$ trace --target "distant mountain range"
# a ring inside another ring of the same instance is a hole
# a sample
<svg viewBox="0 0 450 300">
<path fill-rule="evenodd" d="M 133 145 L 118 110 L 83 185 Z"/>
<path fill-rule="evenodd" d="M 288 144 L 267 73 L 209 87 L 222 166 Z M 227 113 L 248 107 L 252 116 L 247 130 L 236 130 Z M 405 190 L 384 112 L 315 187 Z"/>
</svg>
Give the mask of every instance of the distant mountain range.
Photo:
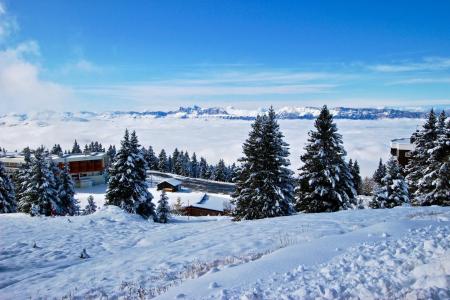
<svg viewBox="0 0 450 300">
<path fill-rule="evenodd" d="M 239 109 L 232 107 L 220 107 L 202 108 L 195 105 L 188 107 L 180 107 L 179 109 L 171 111 L 116 111 L 99 113 L 86 111 L 75 112 L 63 112 L 47 111 L 25 114 L 9 113 L 11 114 L 0 115 L 0 126 L 11 126 L 30 123 L 35 123 L 41 126 L 45 126 L 56 121 L 81 122 L 87 122 L 95 120 L 136 119 L 143 119 L 166 118 L 189 119 L 201 118 L 208 119 L 253 120 L 258 114 L 265 113 L 266 109 L 251 110 Z M 336 119 L 369 120 L 385 119 L 408 118 L 423 118 L 426 112 L 422 111 L 412 111 L 390 108 L 357 108 L 335 107 L 330 110 Z M 291 120 L 302 119 L 313 119 L 319 115 L 321 107 L 284 107 L 276 110 L 278 118 Z"/>
</svg>

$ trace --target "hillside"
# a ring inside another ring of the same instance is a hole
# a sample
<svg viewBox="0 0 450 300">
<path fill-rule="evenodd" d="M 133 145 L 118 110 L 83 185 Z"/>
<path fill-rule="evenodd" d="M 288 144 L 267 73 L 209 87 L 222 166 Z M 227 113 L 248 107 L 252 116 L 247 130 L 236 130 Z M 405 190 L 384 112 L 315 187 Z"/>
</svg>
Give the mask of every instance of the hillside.
<svg viewBox="0 0 450 300">
<path fill-rule="evenodd" d="M 156 224 L 125 213 L 114 207 L 108 207 L 90 216 L 44 218 L 32 217 L 22 214 L 0 214 L 1 239 L 0 266 L 2 273 L 0 281 L 0 299 L 81 297 L 129 297 L 135 299 L 142 295 L 148 298 L 159 295 L 161 299 L 221 299 L 278 299 L 289 294 L 293 299 L 312 298 L 334 298 L 337 294 L 347 299 L 365 295 L 371 298 L 449 298 L 448 275 L 450 268 L 450 209 L 441 207 L 400 207 L 388 210 L 365 210 L 293 216 L 252 221 L 235 222 L 223 217 L 176 218 L 169 224 Z M 91 258 L 84 259 L 79 257 L 83 247 Z"/>
</svg>

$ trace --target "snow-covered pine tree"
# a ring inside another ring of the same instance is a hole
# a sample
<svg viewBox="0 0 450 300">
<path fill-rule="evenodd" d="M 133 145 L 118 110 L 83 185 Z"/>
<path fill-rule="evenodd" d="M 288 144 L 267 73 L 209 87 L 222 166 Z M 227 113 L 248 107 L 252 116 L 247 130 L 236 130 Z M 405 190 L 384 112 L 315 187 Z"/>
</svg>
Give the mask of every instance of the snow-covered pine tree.
<svg viewBox="0 0 450 300">
<path fill-rule="evenodd" d="M 23 149 L 22 153 L 24 157 L 24 163 L 20 166 L 18 171 L 13 176 L 13 177 L 15 184 L 15 192 L 17 201 L 19 204 L 20 199 L 24 196 L 24 192 L 26 189 L 27 184 L 29 181 L 31 169 L 30 164 L 31 166 L 31 151 L 29 147 L 27 147 Z"/>
<path fill-rule="evenodd" d="M 74 197 L 75 193 L 74 184 L 71 176 L 69 170 L 68 164 L 66 162 L 60 172 L 60 184 L 58 192 L 62 210 L 62 215 L 71 215 L 69 216 L 77 215 L 79 211 L 79 207 L 78 202 Z"/>
<path fill-rule="evenodd" d="M 180 163 L 180 158 L 179 160 L 180 153 L 178 149 L 176 147 L 172 155 L 172 168 L 171 172 L 176 174 L 180 174 L 181 173 L 182 163 Z"/>
<path fill-rule="evenodd" d="M 350 169 L 351 174 L 353 178 L 353 180 L 354 188 L 357 193 L 358 194 L 362 194 L 362 179 L 360 173 L 360 168 L 357 160 L 355 160 L 355 161 Z"/>
<path fill-rule="evenodd" d="M 60 214 L 60 208 L 57 190 L 55 188 L 55 178 L 50 166 L 48 155 L 43 148 L 39 148 L 35 151 L 33 159 L 31 158 L 29 175 L 28 173 L 25 179 L 24 186 L 25 188 L 18 203 L 19 210 L 23 212 L 31 214 L 32 216 L 39 215 L 43 215 L 48 216 Z"/>
<path fill-rule="evenodd" d="M 224 162 L 223 159 L 220 159 L 214 171 L 214 177 L 216 181 L 220 181 L 225 182 L 226 180 L 227 175 L 226 174 L 226 167 Z"/>
<path fill-rule="evenodd" d="M 140 148 L 135 132 L 133 130 L 131 138 L 127 129 L 121 143 L 121 147 L 117 153 L 109 172 L 110 176 L 108 183 L 107 191 L 105 196 L 107 205 L 116 205 L 131 213 L 136 213 L 147 218 L 154 214 L 154 206 L 151 201 L 152 196 L 148 189 L 146 181 L 146 173 L 147 165 Z"/>
<path fill-rule="evenodd" d="M 376 187 L 373 199 L 372 200 L 369 205 L 373 208 L 390 208 L 404 204 L 409 202 L 408 186 L 402 174 L 402 169 L 395 157 L 391 157 L 388 161 L 386 167 L 386 176 L 382 180 L 382 185 Z"/>
<path fill-rule="evenodd" d="M 95 204 L 94 197 L 91 195 L 89 195 L 87 199 L 88 203 L 85 207 L 83 211 L 83 215 L 89 215 L 95 213 L 97 209 L 96 202 Z"/>
<path fill-rule="evenodd" d="M 17 204 L 16 202 L 14 186 L 5 169 L 2 162 L 0 160 L 0 213 L 12 213 L 16 212 L 17 208 Z"/>
<path fill-rule="evenodd" d="M 158 170 L 161 172 L 169 172 L 169 168 L 168 164 L 167 157 L 166 153 L 164 149 L 162 149 L 158 157 Z"/>
<path fill-rule="evenodd" d="M 164 189 L 161 193 L 160 198 L 158 201 L 158 205 L 156 211 L 156 216 L 155 220 L 160 223 L 167 223 L 170 217 L 170 207 L 168 202 L 168 198 Z"/>
<path fill-rule="evenodd" d="M 382 180 L 386 175 L 386 167 L 383 163 L 381 158 L 380 158 L 378 167 L 374 173 L 372 177 L 372 178 L 377 185 L 382 185 Z"/>
<path fill-rule="evenodd" d="M 354 188 L 353 181 L 348 165 L 344 160 L 346 153 L 343 146 L 342 136 L 337 132 L 337 128 L 332 116 L 326 106 L 324 106 L 315 122 L 315 130 L 309 132 L 308 144 L 304 148 L 307 152 L 300 157 L 304 165 L 298 170 L 300 171 L 296 195 L 296 211 L 313 212 L 324 212 L 335 211 L 349 208 L 355 201 L 356 192 Z"/>
<path fill-rule="evenodd" d="M 419 181 L 427 174 L 423 172 L 427 169 L 428 165 L 429 152 L 434 148 L 434 144 L 437 138 L 437 131 L 436 116 L 433 110 L 431 110 L 423 127 L 414 133 L 411 139 L 414 143 L 415 149 L 410 152 L 410 159 L 406 167 L 406 177 L 410 190 L 410 192 L 414 203 L 417 195 L 416 191 L 419 189 Z"/>
<path fill-rule="evenodd" d="M 241 163 L 236 180 L 236 190 L 233 196 L 233 202 L 236 207 L 234 213 L 235 219 L 239 220 L 244 219 L 257 219 L 287 215 L 293 212 L 292 205 L 293 195 L 292 172 L 287 168 L 289 165 L 288 154 L 288 146 L 283 140 L 283 135 L 279 129 L 274 110 L 271 106 L 267 115 L 262 116 L 258 116 L 252 125 L 252 129 L 243 147 L 244 156 L 239 160 Z"/>
<path fill-rule="evenodd" d="M 114 145 L 110 145 L 106 153 L 107 157 L 108 157 L 108 161 L 111 162 L 113 161 L 116 154 L 116 149 Z"/>
<path fill-rule="evenodd" d="M 450 205 L 450 131 L 445 124 L 446 116 L 444 110 L 440 115 L 437 124 L 437 136 L 433 144 L 432 149 L 427 152 L 428 156 L 424 170 L 422 170 L 423 177 L 419 178 L 416 186 L 417 188 L 414 194 L 414 204 L 419 205 Z M 450 124 L 450 120 L 449 118 L 448 124 Z"/>
<path fill-rule="evenodd" d="M 158 159 L 155 154 L 153 149 L 152 146 L 149 146 L 144 152 L 144 157 L 147 163 L 150 170 L 158 170 Z M 144 148 L 142 149 L 144 150 Z"/>
<path fill-rule="evenodd" d="M 198 177 L 204 179 L 208 178 L 207 174 L 208 170 L 208 166 L 207 162 L 205 158 L 201 157 L 200 160 L 199 166 Z"/>
<path fill-rule="evenodd" d="M 77 144 L 77 140 L 75 140 L 73 145 L 71 153 L 74 154 L 81 154 L 82 152 L 80 147 L 78 143 Z"/>
<path fill-rule="evenodd" d="M 63 151 L 60 145 L 59 144 L 55 144 L 52 149 L 50 153 L 52 154 L 61 156 L 63 153 Z"/>
<path fill-rule="evenodd" d="M 196 153 L 194 152 L 192 156 L 191 165 L 191 176 L 194 178 L 198 178 L 199 176 L 199 162 L 198 164 Z"/>
</svg>

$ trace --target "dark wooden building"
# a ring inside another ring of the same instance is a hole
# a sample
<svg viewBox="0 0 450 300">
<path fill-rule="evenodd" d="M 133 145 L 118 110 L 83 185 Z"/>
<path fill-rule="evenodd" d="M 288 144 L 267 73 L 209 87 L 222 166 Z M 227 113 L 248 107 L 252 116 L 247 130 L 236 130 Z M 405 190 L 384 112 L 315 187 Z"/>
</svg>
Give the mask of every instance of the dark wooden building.
<svg viewBox="0 0 450 300">
<path fill-rule="evenodd" d="M 188 216 L 218 216 L 227 214 L 223 211 L 220 211 L 206 208 L 202 207 L 190 206 L 183 208 L 183 213 Z"/>
<path fill-rule="evenodd" d="M 157 190 L 163 190 L 167 192 L 176 192 L 181 190 L 181 182 L 178 180 L 173 178 L 169 178 L 167 179 L 166 179 L 157 184 Z"/>
<path fill-rule="evenodd" d="M 397 157 L 398 163 L 404 167 L 406 166 L 409 160 L 411 151 L 414 150 L 414 142 L 413 144 L 410 138 L 401 138 L 399 139 L 395 139 L 391 141 L 391 148 L 390 152 L 393 156 Z"/>
</svg>

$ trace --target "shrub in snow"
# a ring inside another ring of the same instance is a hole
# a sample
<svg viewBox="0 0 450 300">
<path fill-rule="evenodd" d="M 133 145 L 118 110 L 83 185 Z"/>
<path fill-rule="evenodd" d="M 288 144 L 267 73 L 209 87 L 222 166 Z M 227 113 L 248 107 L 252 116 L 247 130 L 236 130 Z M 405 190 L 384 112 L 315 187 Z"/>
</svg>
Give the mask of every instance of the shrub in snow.
<svg viewBox="0 0 450 300">
<path fill-rule="evenodd" d="M 376 184 L 374 180 L 372 178 L 366 177 L 365 177 L 362 182 L 362 184 L 361 191 L 362 195 L 368 196 L 372 195 L 373 192 Z"/>
<path fill-rule="evenodd" d="M 182 215 L 183 213 L 183 208 L 182 204 L 181 199 L 180 197 L 177 197 L 176 202 L 177 203 L 173 204 L 172 211 L 174 214 Z"/>
<path fill-rule="evenodd" d="M 168 198 L 165 191 L 162 191 L 158 204 L 156 211 L 156 216 L 155 220 L 160 223 L 167 223 L 170 217 L 170 209 L 168 201 Z"/>
<path fill-rule="evenodd" d="M 116 154 L 115 159 L 109 171 L 109 176 L 108 185 L 106 193 L 106 205 L 115 205 L 120 207 L 128 212 L 139 214 L 146 218 L 154 215 L 154 206 L 151 201 L 153 197 L 149 191 L 146 181 L 146 176 L 147 164 L 144 158 L 135 132 L 130 135 L 126 129 L 120 150 Z"/>
<path fill-rule="evenodd" d="M 85 215 L 89 215 L 95 213 L 97 209 L 97 207 L 95 203 L 94 198 L 92 195 L 89 195 L 87 199 L 88 203 L 85 207 L 83 211 L 84 216 Z"/>
<path fill-rule="evenodd" d="M 258 116 L 252 125 L 252 129 L 247 140 L 243 146 L 244 157 L 240 158 L 241 165 L 235 178 L 236 190 L 233 196 L 233 202 L 235 205 L 234 215 L 236 220 L 245 219 L 256 219 L 288 215 L 293 212 L 292 204 L 293 198 L 293 186 L 292 173 L 288 168 L 290 163 L 288 159 L 288 146 L 283 140 L 284 137 L 279 128 L 273 108 L 271 107 L 266 115 Z"/>
<path fill-rule="evenodd" d="M 16 212 L 17 207 L 16 203 L 15 192 L 14 187 L 12 182 L 7 174 L 2 162 L 0 160 L 0 213 L 11 213 Z"/>
<path fill-rule="evenodd" d="M 391 157 L 387 164 L 386 168 L 387 174 L 382 180 L 382 184 L 377 186 L 375 190 L 373 200 L 369 203 L 370 207 L 375 208 L 390 208 L 404 204 L 409 202 L 408 186 L 402 174 L 402 170 L 395 157 Z"/>
<path fill-rule="evenodd" d="M 80 255 L 81 260 L 82 259 L 86 259 L 91 257 L 87 254 L 86 249 L 83 249 Z"/>
<path fill-rule="evenodd" d="M 356 192 L 354 188 L 353 179 L 348 165 L 345 161 L 346 152 L 343 146 L 342 136 L 338 134 L 336 125 L 333 121 L 333 118 L 326 106 L 324 106 L 315 122 L 315 130 L 309 132 L 309 136 L 308 143 L 305 148 L 306 153 L 301 156 L 301 160 L 304 164 L 300 169 L 298 184 L 296 191 L 296 207 L 297 211 L 311 212 L 318 212 L 335 211 L 348 208 L 355 203 Z"/>
</svg>

